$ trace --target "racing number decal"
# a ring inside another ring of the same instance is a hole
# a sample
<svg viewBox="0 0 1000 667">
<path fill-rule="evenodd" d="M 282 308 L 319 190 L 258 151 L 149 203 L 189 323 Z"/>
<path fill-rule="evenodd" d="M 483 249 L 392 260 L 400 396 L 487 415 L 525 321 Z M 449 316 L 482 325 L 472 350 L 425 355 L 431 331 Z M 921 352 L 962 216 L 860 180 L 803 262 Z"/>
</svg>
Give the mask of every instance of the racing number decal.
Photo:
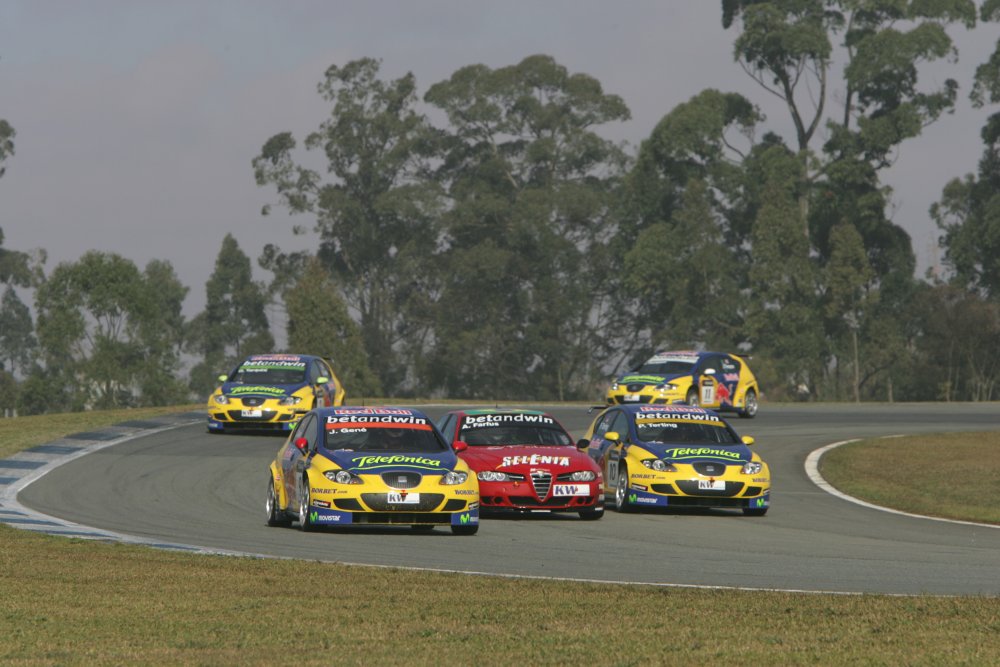
<svg viewBox="0 0 1000 667">
<path fill-rule="evenodd" d="M 710 378 L 704 378 L 701 382 L 701 400 L 702 405 L 713 405 L 716 401 L 716 388 L 715 381 Z"/>
</svg>

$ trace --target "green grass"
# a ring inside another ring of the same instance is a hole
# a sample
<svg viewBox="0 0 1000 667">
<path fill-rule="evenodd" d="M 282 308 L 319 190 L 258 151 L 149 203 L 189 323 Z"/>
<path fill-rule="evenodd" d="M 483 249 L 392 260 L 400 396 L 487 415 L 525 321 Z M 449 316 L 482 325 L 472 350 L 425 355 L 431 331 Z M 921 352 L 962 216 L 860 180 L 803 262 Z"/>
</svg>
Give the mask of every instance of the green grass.
<svg viewBox="0 0 1000 667">
<path fill-rule="evenodd" d="M 810 594 L 682 589 L 512 579 L 346 566 L 329 563 L 198 555 L 42 535 L 0 526 L 0 665 L 106 665 L 139 664 L 213 665 L 276 664 L 323 665 L 397 663 L 408 665 L 649 665 L 735 662 L 792 665 L 975 665 L 1000 664 L 1000 607 L 996 598 Z M 7 452 L 126 419 L 153 417 L 157 412 L 136 411 L 0 420 L 0 451 Z M 929 443 L 908 451 L 908 458 L 930 457 L 939 462 L 935 449 L 947 445 L 950 455 L 981 440 L 956 436 L 873 442 L 842 448 L 826 455 L 854 479 L 872 467 L 861 465 L 873 447 L 905 448 L 910 440 Z M 977 512 L 993 509 L 980 497 Z"/>
</svg>

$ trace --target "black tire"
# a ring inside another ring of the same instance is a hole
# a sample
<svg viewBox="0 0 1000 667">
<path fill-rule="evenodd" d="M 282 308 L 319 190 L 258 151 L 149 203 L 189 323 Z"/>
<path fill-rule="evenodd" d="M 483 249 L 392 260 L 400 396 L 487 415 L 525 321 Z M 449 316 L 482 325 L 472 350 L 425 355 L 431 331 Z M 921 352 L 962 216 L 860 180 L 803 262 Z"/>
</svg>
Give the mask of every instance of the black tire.
<svg viewBox="0 0 1000 667">
<path fill-rule="evenodd" d="M 627 467 L 623 464 L 619 464 L 617 484 L 615 491 L 615 508 L 618 513 L 629 513 L 635 511 L 628 498 L 628 474 Z"/>
<path fill-rule="evenodd" d="M 579 515 L 582 520 L 598 520 L 602 518 L 605 511 L 603 506 L 595 507 L 584 509 L 579 511 Z"/>
<path fill-rule="evenodd" d="M 478 523 L 474 525 L 455 525 L 451 526 L 452 533 L 455 535 L 466 536 L 471 536 L 476 534 L 479 528 Z"/>
<path fill-rule="evenodd" d="M 746 392 L 744 403 L 744 408 L 737 414 L 742 418 L 752 418 L 756 416 L 759 406 L 756 392 L 752 389 L 751 389 Z"/>
<path fill-rule="evenodd" d="M 760 517 L 764 516 L 767 512 L 769 508 L 743 508 L 743 512 L 744 516 L 753 517 Z"/>
<path fill-rule="evenodd" d="M 300 530 L 304 532 L 312 532 L 318 529 L 316 525 L 312 523 L 309 516 L 310 496 L 308 481 L 306 481 L 299 493 L 298 504 L 298 520 Z"/>
<path fill-rule="evenodd" d="M 273 478 L 269 478 L 265 508 L 267 517 L 266 521 L 266 525 L 271 526 L 289 526 L 291 521 L 283 510 L 278 507 L 277 493 L 274 484 Z"/>
<path fill-rule="evenodd" d="M 693 388 L 688 391 L 684 402 L 693 407 L 699 407 L 700 405 L 698 394 L 698 392 Z"/>
</svg>

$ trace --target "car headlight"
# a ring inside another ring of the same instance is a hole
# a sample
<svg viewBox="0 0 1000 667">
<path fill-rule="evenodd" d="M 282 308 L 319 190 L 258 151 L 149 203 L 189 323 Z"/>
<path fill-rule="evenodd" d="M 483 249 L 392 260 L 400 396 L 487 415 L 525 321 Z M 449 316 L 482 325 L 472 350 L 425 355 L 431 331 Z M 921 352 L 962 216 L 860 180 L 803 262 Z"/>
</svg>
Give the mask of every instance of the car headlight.
<svg viewBox="0 0 1000 667">
<path fill-rule="evenodd" d="M 360 478 L 352 474 L 346 470 L 332 470 L 324 473 L 325 477 L 331 481 L 341 484 L 361 484 L 362 482 Z"/>
<path fill-rule="evenodd" d="M 672 464 L 659 459 L 647 459 L 640 461 L 644 466 L 652 470 L 660 472 L 677 472 L 676 467 Z"/>
<path fill-rule="evenodd" d="M 301 402 L 302 398 L 298 396 L 288 396 L 281 398 L 278 402 L 279 405 L 286 406 L 295 405 Z"/>
<path fill-rule="evenodd" d="M 619 389 L 619 385 L 618 382 L 613 382 L 611 385 L 611 391 L 616 391 Z"/>
<path fill-rule="evenodd" d="M 446 485 L 456 485 L 463 484 L 468 480 L 468 475 L 466 472 L 456 471 L 449 471 L 444 475 L 442 477 L 441 484 Z"/>
<path fill-rule="evenodd" d="M 489 482 L 502 482 L 509 481 L 509 477 L 506 473 L 498 471 L 479 471 L 477 475 L 478 480 Z"/>
<path fill-rule="evenodd" d="M 229 400 L 227 396 L 223 394 L 218 394 L 213 397 L 215 402 L 220 405 L 225 405 L 229 403 Z"/>
<path fill-rule="evenodd" d="M 741 471 L 744 474 L 749 475 L 758 474 L 762 469 L 762 463 L 758 462 L 751 461 L 744 464 Z"/>
<path fill-rule="evenodd" d="M 575 482 L 580 481 L 592 481 L 596 478 L 596 474 L 592 471 L 578 471 L 571 473 L 570 480 Z"/>
<path fill-rule="evenodd" d="M 658 392 L 664 393 L 673 391 L 677 389 L 676 385 L 669 383 L 665 383 L 657 386 L 656 388 Z"/>
</svg>

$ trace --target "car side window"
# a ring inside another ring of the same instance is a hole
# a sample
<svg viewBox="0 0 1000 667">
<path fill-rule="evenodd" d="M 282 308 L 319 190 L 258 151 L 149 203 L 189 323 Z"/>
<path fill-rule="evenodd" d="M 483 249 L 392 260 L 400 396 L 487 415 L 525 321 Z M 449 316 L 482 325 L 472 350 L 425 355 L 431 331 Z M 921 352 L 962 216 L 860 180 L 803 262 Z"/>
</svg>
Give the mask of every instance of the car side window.
<svg viewBox="0 0 1000 667">
<path fill-rule="evenodd" d="M 719 371 L 719 364 L 718 357 L 712 356 L 705 359 L 700 366 L 701 366 L 700 371 L 703 375 L 707 370 L 714 370 L 717 374 Z"/>
<path fill-rule="evenodd" d="M 317 385 L 317 379 L 323 375 L 323 370 L 321 365 L 318 361 L 314 361 L 309 364 L 309 372 L 308 377 L 310 384 Z"/>
<path fill-rule="evenodd" d="M 440 422 L 438 426 L 445 440 L 450 444 L 452 444 L 454 436 L 455 415 L 446 415 L 444 419 Z"/>
<path fill-rule="evenodd" d="M 592 438 L 603 438 L 604 434 L 608 431 L 610 426 L 616 415 L 620 414 L 620 411 L 615 410 L 605 413 L 595 427 Z"/>
<path fill-rule="evenodd" d="M 741 362 L 730 357 L 722 357 L 719 361 L 720 367 L 723 373 L 728 374 L 739 374 L 741 369 Z"/>
<path fill-rule="evenodd" d="M 608 430 L 617 432 L 623 441 L 629 438 L 628 416 L 623 412 L 619 411 L 616 416 L 611 426 Z"/>
<path fill-rule="evenodd" d="M 316 422 L 316 418 L 314 414 L 308 414 L 299 423 L 292 438 L 293 442 L 301 437 L 307 439 L 307 450 L 314 451 L 317 445 Z"/>
</svg>

